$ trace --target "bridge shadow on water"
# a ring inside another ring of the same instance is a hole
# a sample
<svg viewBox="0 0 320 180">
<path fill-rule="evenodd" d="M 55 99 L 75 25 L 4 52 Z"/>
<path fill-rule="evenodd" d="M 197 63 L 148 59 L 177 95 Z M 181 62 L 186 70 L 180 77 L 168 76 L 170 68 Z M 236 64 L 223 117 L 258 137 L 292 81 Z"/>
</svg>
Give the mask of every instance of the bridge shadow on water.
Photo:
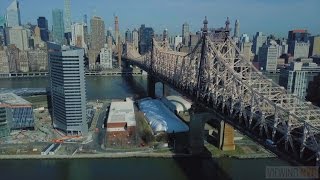
<svg viewBox="0 0 320 180">
<path fill-rule="evenodd" d="M 223 169 L 221 164 L 219 164 L 218 159 L 213 158 L 211 153 L 208 149 L 204 148 L 201 154 L 197 155 L 189 155 L 190 153 L 188 149 L 188 133 L 175 133 L 169 135 L 168 140 L 169 138 L 169 146 L 172 147 L 171 151 L 175 154 L 173 158 L 176 163 L 187 177 L 188 179 L 193 180 L 199 180 L 228 179 L 232 179 L 230 175 L 231 172 L 227 172 L 227 171 Z M 213 137 L 212 142 L 213 143 L 217 142 Z"/>
<path fill-rule="evenodd" d="M 133 69 L 131 68 L 122 68 L 122 79 L 124 83 L 123 83 L 127 89 L 132 95 L 133 93 L 133 98 L 134 100 L 144 98 L 148 97 L 147 96 L 147 94 L 146 87 L 142 86 L 145 85 L 140 83 L 135 79 L 138 78 L 143 78 L 143 76 L 139 77 L 140 76 L 134 77 L 132 74 Z"/>
</svg>

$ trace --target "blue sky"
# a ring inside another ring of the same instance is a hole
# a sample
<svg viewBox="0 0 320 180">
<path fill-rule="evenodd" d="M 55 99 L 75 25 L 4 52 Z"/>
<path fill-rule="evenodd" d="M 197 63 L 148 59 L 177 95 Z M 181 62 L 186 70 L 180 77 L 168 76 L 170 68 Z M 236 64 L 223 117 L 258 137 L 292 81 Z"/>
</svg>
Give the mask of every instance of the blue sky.
<svg viewBox="0 0 320 180">
<path fill-rule="evenodd" d="M 204 15 L 208 17 L 210 27 L 218 27 L 223 26 L 227 16 L 229 16 L 233 27 L 235 19 L 239 19 L 241 33 L 247 33 L 251 35 L 258 31 L 261 31 L 267 34 L 273 34 L 281 36 L 287 36 L 288 30 L 296 28 L 306 28 L 313 34 L 320 34 L 320 18 L 319 14 L 320 0 L 71 0 L 72 12 L 72 21 L 81 21 L 84 14 L 87 14 L 89 19 L 93 15 L 104 17 L 106 28 L 111 27 L 113 30 L 113 14 L 119 15 L 120 28 L 123 33 L 128 27 L 131 31 L 134 27 L 138 27 L 143 23 L 154 28 L 156 32 L 160 32 L 167 27 L 170 34 L 181 34 L 181 27 L 184 22 L 188 22 L 191 26 L 191 31 L 196 31 L 201 28 Z M 51 12 L 53 8 L 63 8 L 64 0 L 20 0 L 21 15 L 23 23 L 30 22 L 35 24 L 38 16 L 45 16 L 49 21 L 51 25 Z M 0 14 L 4 14 L 6 8 L 12 0 L 0 0 Z"/>
</svg>

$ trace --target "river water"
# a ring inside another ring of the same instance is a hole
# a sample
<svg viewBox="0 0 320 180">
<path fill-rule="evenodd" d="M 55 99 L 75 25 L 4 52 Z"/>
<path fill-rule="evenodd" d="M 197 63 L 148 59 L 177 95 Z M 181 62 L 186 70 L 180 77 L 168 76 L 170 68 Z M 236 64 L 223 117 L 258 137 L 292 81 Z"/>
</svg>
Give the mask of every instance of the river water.
<svg viewBox="0 0 320 180">
<path fill-rule="evenodd" d="M 91 180 L 100 179 L 98 180 L 111 179 L 129 179 L 138 180 L 142 179 L 163 180 L 176 179 L 174 180 L 194 179 L 198 180 L 207 179 L 265 179 L 265 166 L 283 166 L 288 165 L 287 163 L 275 158 L 263 159 L 250 159 L 242 160 L 230 158 L 208 159 L 182 158 L 174 158 L 170 159 L 158 158 L 125 158 L 121 159 L 87 159 L 65 160 L 0 160 L 0 180 L 8 180 L 15 179 L 32 180 L 42 179 L 49 180 L 65 180 L 63 179 L 77 180 L 86 179 Z M 141 76 L 131 77 L 123 77 L 118 76 L 114 77 L 86 77 L 87 87 L 87 98 L 90 100 L 110 98 L 141 97 L 146 96 L 146 77 Z M 15 79 L 0 79 L 0 88 L 45 88 L 48 84 L 47 78 L 19 78 Z M 161 94 L 161 88 L 157 87 L 157 94 Z"/>
</svg>

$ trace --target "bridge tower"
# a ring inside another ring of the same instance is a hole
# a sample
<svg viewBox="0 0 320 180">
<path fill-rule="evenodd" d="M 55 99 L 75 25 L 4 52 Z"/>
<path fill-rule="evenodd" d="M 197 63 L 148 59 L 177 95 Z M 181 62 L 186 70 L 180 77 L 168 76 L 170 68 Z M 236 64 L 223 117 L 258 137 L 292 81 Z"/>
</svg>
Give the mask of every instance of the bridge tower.
<svg viewBox="0 0 320 180">
<path fill-rule="evenodd" d="M 204 127 L 205 123 L 211 119 L 214 114 L 208 112 L 204 109 L 200 103 L 200 96 L 202 89 L 203 84 L 205 84 L 204 79 L 204 74 L 205 66 L 207 62 L 206 51 L 207 45 L 208 25 L 208 21 L 206 16 L 204 22 L 203 21 L 204 26 L 202 30 L 202 42 L 200 62 L 198 62 L 198 73 L 197 82 L 196 89 L 197 87 L 196 94 L 196 100 L 194 105 L 190 110 L 190 122 L 189 149 L 192 154 L 201 154 L 204 147 Z M 218 147 L 224 151 L 235 150 L 234 137 L 234 128 L 230 125 L 226 123 L 222 118 L 219 122 L 220 123 L 218 139 Z M 227 27 L 228 29 L 228 24 Z"/>
<path fill-rule="evenodd" d="M 153 75 L 154 75 L 153 65 L 154 63 L 154 38 L 152 34 L 151 54 L 150 60 L 150 70 L 148 74 L 147 83 L 147 89 L 148 97 L 154 98 L 156 97 L 155 92 L 156 81 L 155 80 Z"/>
</svg>

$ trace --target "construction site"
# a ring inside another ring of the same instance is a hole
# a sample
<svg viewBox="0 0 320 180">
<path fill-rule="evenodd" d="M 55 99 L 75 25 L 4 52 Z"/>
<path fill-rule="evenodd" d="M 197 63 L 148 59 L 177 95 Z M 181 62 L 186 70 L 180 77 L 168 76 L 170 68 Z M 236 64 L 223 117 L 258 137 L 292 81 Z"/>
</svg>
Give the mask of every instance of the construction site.
<svg viewBox="0 0 320 180">
<path fill-rule="evenodd" d="M 23 97 L 32 104 L 33 112 L 34 125 L 33 129 L 24 128 L 18 129 L 11 129 L 10 134 L 6 136 L 0 138 L 0 154 L 5 155 L 33 155 L 35 154 L 40 155 L 43 150 L 48 146 L 55 144 L 64 144 L 60 147 L 55 149 L 55 154 L 61 154 L 65 155 L 74 153 L 76 149 L 80 148 L 79 144 L 84 143 L 88 143 L 92 141 L 92 134 L 94 133 L 97 119 L 99 119 L 95 116 L 98 116 L 104 102 L 94 101 L 89 101 L 87 104 L 87 115 L 89 122 L 90 131 L 88 137 L 74 136 L 67 136 L 63 133 L 58 130 L 53 128 L 51 116 L 48 108 L 46 96 L 41 95 L 37 96 Z"/>
</svg>

